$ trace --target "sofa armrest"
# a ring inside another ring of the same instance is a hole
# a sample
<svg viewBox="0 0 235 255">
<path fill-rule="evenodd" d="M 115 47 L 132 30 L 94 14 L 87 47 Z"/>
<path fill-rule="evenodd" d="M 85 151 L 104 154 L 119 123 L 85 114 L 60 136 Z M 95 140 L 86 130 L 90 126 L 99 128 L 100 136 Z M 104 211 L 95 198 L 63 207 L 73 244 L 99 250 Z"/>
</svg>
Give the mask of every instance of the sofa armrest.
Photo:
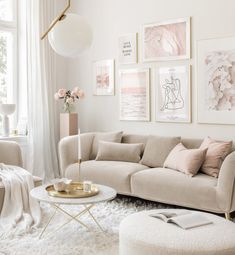
<svg viewBox="0 0 235 255">
<path fill-rule="evenodd" d="M 235 197 L 234 193 L 235 185 L 234 187 L 235 175 L 235 151 L 231 153 L 225 158 L 225 159 L 221 167 L 218 179 L 217 190 L 217 198 L 219 207 L 225 212 L 230 212 L 235 210 Z"/>
<path fill-rule="evenodd" d="M 60 169 L 60 173 L 63 178 L 65 176 L 65 172 L 68 166 L 77 162 L 78 162 L 78 135 L 74 135 L 76 136 L 69 136 L 64 138 L 60 140 L 59 145 L 59 153 Z M 83 133 L 85 134 L 81 134 L 81 151 L 82 161 L 85 161 L 89 160 L 90 155 L 93 141 L 94 137 L 94 133 Z"/>
<path fill-rule="evenodd" d="M 8 164 L 9 165 L 13 165 L 21 167 L 23 166 L 22 155 L 20 146 L 18 143 L 11 141 L 0 141 L 0 163 Z"/>
</svg>

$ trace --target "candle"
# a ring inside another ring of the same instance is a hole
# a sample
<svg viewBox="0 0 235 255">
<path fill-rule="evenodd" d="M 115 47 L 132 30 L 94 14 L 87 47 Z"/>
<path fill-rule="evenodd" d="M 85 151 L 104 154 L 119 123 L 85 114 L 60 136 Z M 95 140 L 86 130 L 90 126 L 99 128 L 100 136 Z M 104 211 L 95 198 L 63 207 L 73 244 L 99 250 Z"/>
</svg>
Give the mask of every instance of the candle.
<svg viewBox="0 0 235 255">
<path fill-rule="evenodd" d="M 81 154 L 81 140 L 80 133 L 80 129 L 79 127 L 78 134 L 78 160 L 80 161 L 82 157 Z"/>
</svg>

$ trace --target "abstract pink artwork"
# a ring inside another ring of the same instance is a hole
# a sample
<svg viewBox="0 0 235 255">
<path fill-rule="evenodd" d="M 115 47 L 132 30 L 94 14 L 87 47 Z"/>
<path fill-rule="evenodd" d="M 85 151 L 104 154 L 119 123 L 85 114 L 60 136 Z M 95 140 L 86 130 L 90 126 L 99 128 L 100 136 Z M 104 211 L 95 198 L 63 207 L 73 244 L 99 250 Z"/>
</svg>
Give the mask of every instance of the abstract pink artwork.
<svg viewBox="0 0 235 255">
<path fill-rule="evenodd" d="M 145 25 L 143 33 L 144 37 L 143 46 L 144 44 L 144 50 L 143 55 L 144 61 L 164 60 L 168 60 L 183 59 L 190 58 L 190 18 L 185 18 L 187 19 L 182 19 L 155 24 Z"/>
<path fill-rule="evenodd" d="M 197 81 L 198 95 L 197 99 L 198 115 L 198 123 L 205 123 L 228 124 L 235 124 L 235 37 L 223 37 L 219 38 L 205 39 L 197 42 Z"/>
<path fill-rule="evenodd" d="M 235 111 L 235 49 L 230 51 L 214 51 L 207 54 L 205 58 L 206 72 L 207 96 L 206 105 L 208 110 L 221 111 Z"/>
<path fill-rule="evenodd" d="M 97 61 L 93 63 L 93 83 L 94 95 L 114 95 L 114 60 L 110 59 L 112 60 L 107 60 Z"/>
</svg>

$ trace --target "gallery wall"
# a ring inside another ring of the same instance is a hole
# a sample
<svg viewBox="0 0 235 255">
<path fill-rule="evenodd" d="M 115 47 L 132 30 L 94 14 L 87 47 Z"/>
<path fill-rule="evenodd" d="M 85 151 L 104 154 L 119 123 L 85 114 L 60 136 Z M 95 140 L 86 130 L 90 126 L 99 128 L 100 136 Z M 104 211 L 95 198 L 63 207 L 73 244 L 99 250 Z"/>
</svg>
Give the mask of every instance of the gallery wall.
<svg viewBox="0 0 235 255">
<path fill-rule="evenodd" d="M 186 137 L 202 137 L 209 135 L 215 138 L 224 139 L 233 139 L 234 135 L 235 125 L 201 124 L 197 123 L 197 105 L 196 58 L 195 46 L 197 40 L 235 35 L 234 24 L 234 18 L 235 0 L 229 0 L 148 0 L 79 0 L 72 3 L 72 11 L 84 16 L 90 24 L 93 30 L 93 44 L 90 50 L 79 58 L 70 60 L 66 62 L 67 72 L 66 71 L 67 84 L 67 88 L 71 88 L 77 85 L 83 89 L 86 94 L 86 98 L 79 102 L 78 110 L 79 114 L 79 122 L 82 132 L 91 131 L 99 131 L 122 130 L 126 132 L 165 135 L 168 136 L 179 135 Z M 156 67 L 167 66 L 181 63 L 192 65 L 192 123 L 187 124 L 179 123 L 161 123 L 155 121 L 155 86 L 157 86 L 155 74 Z M 150 23 L 155 23 L 171 19 L 174 19 L 191 16 L 191 25 L 192 59 L 188 60 L 142 63 L 142 25 Z M 123 121 L 119 121 L 119 89 L 118 72 L 120 68 L 136 68 L 139 67 L 147 67 L 151 68 L 151 122 Z M 93 96 L 92 79 L 92 62 L 104 59 L 115 59 L 115 96 Z M 118 60 L 118 39 L 120 35 L 138 32 L 139 63 L 132 65 L 119 65 Z"/>
</svg>

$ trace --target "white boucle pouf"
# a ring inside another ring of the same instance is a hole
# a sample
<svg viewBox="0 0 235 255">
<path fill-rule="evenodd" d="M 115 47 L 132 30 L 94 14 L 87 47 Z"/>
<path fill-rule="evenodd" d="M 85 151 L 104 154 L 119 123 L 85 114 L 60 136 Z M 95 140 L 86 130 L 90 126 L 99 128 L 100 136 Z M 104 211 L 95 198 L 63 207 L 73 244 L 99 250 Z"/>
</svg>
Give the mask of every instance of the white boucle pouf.
<svg viewBox="0 0 235 255">
<path fill-rule="evenodd" d="M 158 210 L 145 211 L 133 214 L 127 217 L 121 222 L 119 234 L 120 244 L 119 255 L 235 255 L 235 224 L 223 218 L 207 213 L 203 213 L 203 214 L 214 223 L 212 224 L 188 230 L 185 230 L 173 224 L 166 223 L 160 220 L 149 216 L 151 214 L 167 210 Z M 193 213 L 200 213 L 202 212 L 192 212 Z M 172 211 L 169 208 L 167 211 Z M 180 210 L 171 209 L 176 211 Z"/>
</svg>

